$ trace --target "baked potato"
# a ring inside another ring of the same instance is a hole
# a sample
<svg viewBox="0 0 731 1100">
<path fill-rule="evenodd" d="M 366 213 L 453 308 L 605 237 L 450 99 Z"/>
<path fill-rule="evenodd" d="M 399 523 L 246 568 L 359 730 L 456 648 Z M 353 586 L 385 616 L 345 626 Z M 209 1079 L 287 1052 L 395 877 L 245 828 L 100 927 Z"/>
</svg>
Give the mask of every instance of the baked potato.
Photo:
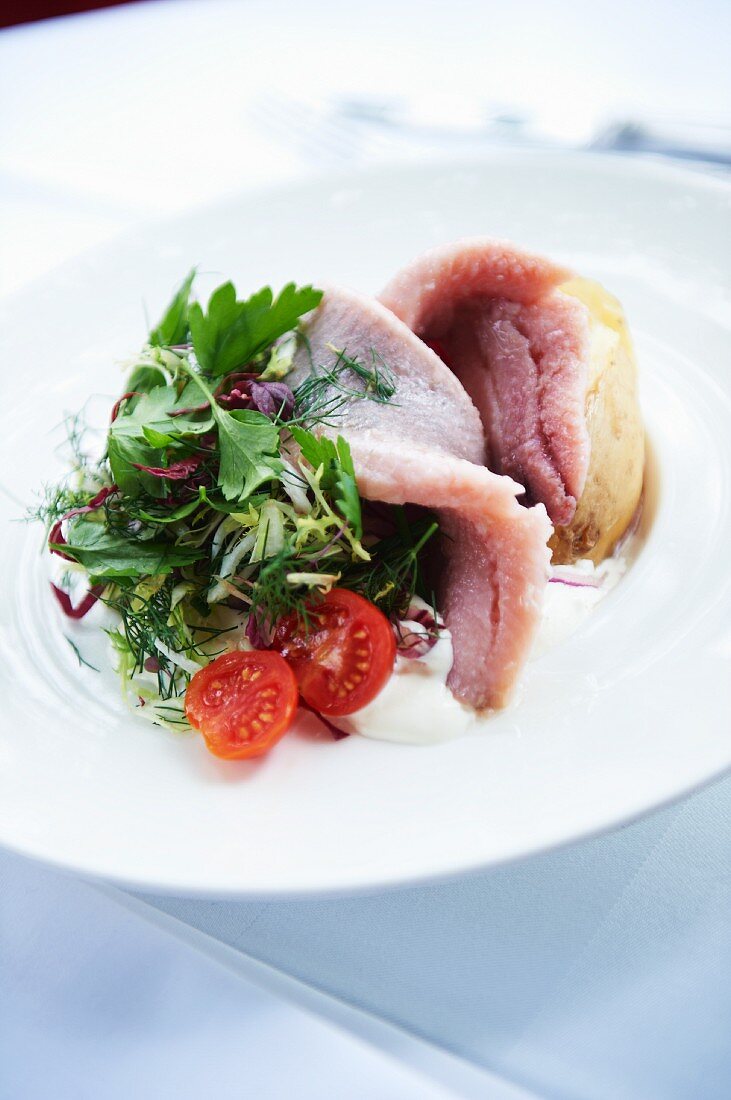
<svg viewBox="0 0 731 1100">
<path fill-rule="evenodd" d="M 597 282 L 582 278 L 574 278 L 560 287 L 561 291 L 582 301 L 589 311 L 590 344 L 586 398 L 586 415 L 591 447 L 587 477 L 572 522 L 566 526 L 556 526 L 550 543 L 553 563 L 564 564 L 586 557 L 598 563 L 610 554 L 631 523 L 638 509 L 642 492 L 645 457 L 644 433 L 639 403 L 637 368 L 632 342 L 621 303 Z"/>
</svg>

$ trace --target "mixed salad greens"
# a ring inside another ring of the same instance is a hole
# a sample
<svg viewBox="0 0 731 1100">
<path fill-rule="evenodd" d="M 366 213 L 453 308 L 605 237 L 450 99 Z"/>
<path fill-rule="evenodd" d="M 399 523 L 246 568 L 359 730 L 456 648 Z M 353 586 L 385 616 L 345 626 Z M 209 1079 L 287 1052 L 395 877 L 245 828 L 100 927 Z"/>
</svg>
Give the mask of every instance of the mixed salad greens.
<svg viewBox="0 0 731 1100">
<path fill-rule="evenodd" d="M 242 301 L 229 281 L 214 290 L 205 308 L 193 297 L 195 271 L 190 271 L 129 369 L 123 393 L 112 406 L 102 456 L 87 455 L 77 419 L 72 420 L 73 468 L 61 483 L 48 488 L 36 515 L 46 523 L 49 548 L 63 568 L 52 586 L 65 613 L 78 619 L 99 601 L 116 613 L 116 624 L 107 628 L 126 699 L 145 716 L 172 729 L 201 728 L 214 752 L 216 738 L 206 733 L 206 716 L 225 714 L 229 740 L 241 742 L 218 755 L 246 756 L 262 750 L 256 727 L 291 719 L 298 696 L 324 716 L 364 705 L 364 684 L 379 691 L 391 670 L 397 640 L 409 651 L 409 639 L 394 638 L 393 627 L 406 613 L 415 593 L 426 598 L 421 554 L 438 529 L 432 516 L 361 501 L 348 442 L 331 431 L 340 409 L 350 401 L 392 402 L 396 395 L 395 377 L 374 349 L 368 363 L 349 357 L 346 348 L 333 350 L 334 366 L 312 363 L 307 377 L 292 389 L 287 383 L 296 350 L 307 345 L 299 320 L 320 303 L 322 291 L 288 284 L 276 297 L 268 286 Z M 249 682 L 266 682 L 268 695 L 240 697 L 239 686 Z M 204 668 L 194 694 L 188 687 Z"/>
</svg>

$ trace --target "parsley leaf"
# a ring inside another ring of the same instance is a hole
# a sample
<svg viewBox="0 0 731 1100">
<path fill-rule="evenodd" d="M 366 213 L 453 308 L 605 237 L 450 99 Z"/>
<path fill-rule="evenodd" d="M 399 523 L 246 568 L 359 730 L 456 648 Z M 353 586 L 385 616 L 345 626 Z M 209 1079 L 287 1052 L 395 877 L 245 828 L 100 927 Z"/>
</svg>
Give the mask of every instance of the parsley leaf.
<svg viewBox="0 0 731 1100">
<path fill-rule="evenodd" d="M 213 405 L 213 412 L 218 428 L 220 459 L 218 483 L 226 500 L 242 500 L 250 495 L 264 482 L 274 477 L 282 467 L 278 457 L 279 431 L 270 419 L 257 411 L 245 409 L 228 412 Z"/>
<path fill-rule="evenodd" d="M 351 527 L 356 538 L 360 539 L 363 534 L 361 508 L 350 447 L 346 440 L 339 435 L 335 443 L 326 436 L 317 437 L 304 429 L 293 425 L 290 430 L 299 446 L 303 456 L 316 472 L 322 465 L 323 471 L 320 484 L 324 491 L 336 494 L 333 499 L 342 516 Z"/>
<path fill-rule="evenodd" d="M 191 288 L 197 271 L 193 268 L 186 277 L 176 292 L 163 317 L 156 327 L 149 333 L 149 343 L 153 345 L 166 346 L 181 344 L 187 341 L 189 332 L 189 304 Z"/>
<path fill-rule="evenodd" d="M 254 410 L 248 409 L 225 410 L 219 406 L 213 393 L 201 376 L 188 365 L 184 367 L 191 380 L 183 393 L 195 386 L 203 393 L 210 406 L 213 419 L 218 429 L 218 439 L 220 459 L 218 479 L 218 485 L 227 501 L 242 501 L 264 482 L 276 476 L 283 466 L 278 456 L 279 442 L 279 429 L 267 416 Z"/>
<path fill-rule="evenodd" d="M 294 283 L 287 284 L 275 300 L 270 287 L 263 288 L 244 301 L 237 301 L 235 289 L 230 281 L 213 291 L 205 314 L 199 303 L 192 303 L 189 312 L 190 332 L 197 360 L 206 372 L 217 377 L 245 365 L 271 345 L 277 338 L 292 330 L 301 316 L 317 306 L 322 298 L 322 292 L 310 286 L 297 288 Z"/>
<path fill-rule="evenodd" d="M 179 546 L 170 542 L 126 538 L 100 523 L 77 519 L 69 525 L 66 544 L 58 548 L 84 566 L 94 578 L 117 578 L 164 574 L 179 566 L 190 564 L 203 556 L 203 552 L 195 548 Z"/>
</svg>

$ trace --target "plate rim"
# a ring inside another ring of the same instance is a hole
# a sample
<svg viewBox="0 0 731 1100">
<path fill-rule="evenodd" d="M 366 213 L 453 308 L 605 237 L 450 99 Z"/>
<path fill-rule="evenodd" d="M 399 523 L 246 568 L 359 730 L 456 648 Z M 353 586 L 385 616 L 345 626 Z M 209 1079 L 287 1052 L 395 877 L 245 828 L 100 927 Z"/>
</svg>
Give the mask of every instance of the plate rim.
<svg viewBox="0 0 731 1100">
<path fill-rule="evenodd" d="M 21 845 L 9 845 L 0 836 L 0 851 L 23 857 L 59 873 L 78 876 L 92 885 L 110 887 L 146 897 L 160 896 L 195 901 L 254 902 L 311 900 L 318 897 L 324 900 L 366 897 L 420 887 L 446 885 L 462 877 L 476 875 L 518 864 L 536 857 L 558 853 L 576 845 L 596 841 L 620 828 L 630 827 L 649 817 L 659 814 L 730 776 L 730 763 L 719 771 L 701 779 L 646 808 L 596 826 L 577 835 L 537 845 L 519 852 L 488 860 L 471 860 L 442 872 L 390 876 L 368 883 L 358 880 L 339 886 L 259 889 L 194 886 L 179 884 L 173 881 L 155 882 L 92 870 L 81 861 L 75 862 L 55 858 Z"/>
</svg>

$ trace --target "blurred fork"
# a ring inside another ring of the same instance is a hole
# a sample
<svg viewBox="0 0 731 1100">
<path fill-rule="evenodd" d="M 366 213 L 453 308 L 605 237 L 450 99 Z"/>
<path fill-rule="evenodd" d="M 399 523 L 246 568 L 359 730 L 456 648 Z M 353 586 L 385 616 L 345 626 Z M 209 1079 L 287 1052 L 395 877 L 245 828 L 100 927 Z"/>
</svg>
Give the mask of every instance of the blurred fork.
<svg viewBox="0 0 731 1100">
<path fill-rule="evenodd" d="M 526 118 L 501 108 L 476 112 L 465 102 L 452 100 L 447 108 L 438 109 L 435 100 L 417 104 L 397 100 L 350 97 L 319 102 L 289 99 L 276 95 L 268 95 L 253 102 L 249 109 L 249 118 L 260 132 L 295 151 L 303 162 L 334 165 L 376 159 L 416 156 L 431 152 L 465 152 L 482 148 L 488 143 L 533 144 L 536 139 L 527 128 Z M 546 138 L 541 144 L 551 144 Z"/>
<path fill-rule="evenodd" d="M 253 102 L 248 116 L 258 129 L 307 164 L 328 167 L 381 159 L 408 158 L 438 153 L 477 153 L 489 145 L 558 148 L 578 148 L 653 154 L 686 160 L 722 171 L 731 169 L 731 126 L 664 120 L 626 120 L 604 126 L 589 141 L 578 146 L 560 142 L 535 128 L 526 114 L 502 105 L 483 105 L 454 97 L 449 100 L 425 99 L 417 101 L 370 97 L 344 97 L 322 101 L 297 100 L 270 94 Z"/>
</svg>

